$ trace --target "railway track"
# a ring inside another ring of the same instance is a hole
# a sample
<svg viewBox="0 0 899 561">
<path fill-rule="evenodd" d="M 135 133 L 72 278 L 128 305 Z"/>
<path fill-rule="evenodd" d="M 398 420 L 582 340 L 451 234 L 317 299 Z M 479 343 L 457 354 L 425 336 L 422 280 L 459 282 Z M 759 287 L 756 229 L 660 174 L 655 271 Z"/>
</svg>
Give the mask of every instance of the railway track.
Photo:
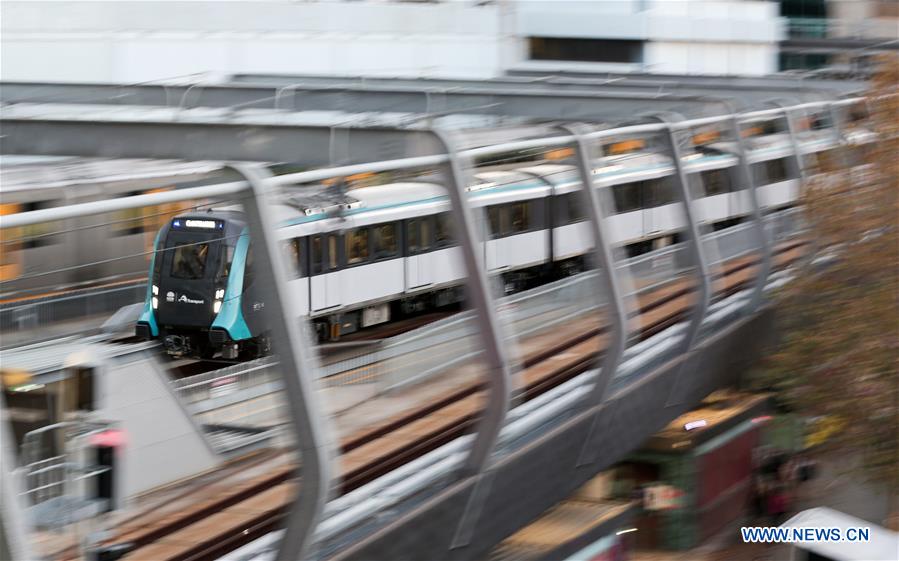
<svg viewBox="0 0 899 561">
<path fill-rule="evenodd" d="M 451 310 L 442 310 L 414 316 L 380 326 L 365 329 L 342 338 L 340 342 L 324 344 L 317 348 L 324 366 L 370 352 L 365 345 L 374 345 L 386 338 L 397 336 L 450 316 L 459 311 L 455 308 Z M 244 362 L 240 360 L 185 358 L 168 360 L 167 367 L 170 376 L 174 379 L 190 377 Z M 168 355 L 163 358 L 168 359 Z"/>
<path fill-rule="evenodd" d="M 296 495 L 298 467 L 291 452 L 285 451 L 250 457 L 242 464 L 231 464 L 213 479 L 187 491 L 162 504 L 118 523 L 113 536 L 103 542 L 101 546 L 125 545 L 129 551 L 123 558 L 133 560 L 199 561 L 216 558 L 279 527 L 288 506 Z M 485 383 L 468 383 L 438 399 L 340 440 L 339 494 L 345 494 L 471 431 L 479 416 L 485 396 Z M 597 318 L 575 322 L 530 345 L 521 360 L 521 384 L 518 399 L 527 401 L 590 369 L 601 356 L 607 342 L 609 326 Z M 638 308 L 629 319 L 632 336 L 645 340 L 682 320 L 689 311 L 696 290 L 689 282 L 675 281 L 638 298 Z M 728 262 L 713 279 L 716 298 L 721 298 L 737 292 L 752 282 L 756 262 L 745 257 Z M 800 258 L 802 241 L 779 246 L 775 262 L 776 268 L 783 268 Z M 59 559 L 76 559 L 77 550 L 60 551 Z"/>
</svg>

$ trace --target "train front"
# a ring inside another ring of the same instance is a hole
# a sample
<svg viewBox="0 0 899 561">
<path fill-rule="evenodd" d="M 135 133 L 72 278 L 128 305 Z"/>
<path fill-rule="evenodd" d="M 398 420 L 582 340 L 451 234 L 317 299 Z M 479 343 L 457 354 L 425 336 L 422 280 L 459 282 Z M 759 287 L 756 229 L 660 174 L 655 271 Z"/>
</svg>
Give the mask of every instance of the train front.
<svg viewBox="0 0 899 561">
<path fill-rule="evenodd" d="M 184 356 L 210 357 L 220 350 L 210 339 L 210 329 L 222 307 L 228 287 L 234 253 L 246 226 L 239 213 L 222 211 L 178 216 L 161 229 L 156 239 L 154 256 L 151 265 L 151 277 L 144 309 L 136 326 L 136 336 L 145 339 L 160 338 L 168 354 L 175 357 Z"/>
</svg>

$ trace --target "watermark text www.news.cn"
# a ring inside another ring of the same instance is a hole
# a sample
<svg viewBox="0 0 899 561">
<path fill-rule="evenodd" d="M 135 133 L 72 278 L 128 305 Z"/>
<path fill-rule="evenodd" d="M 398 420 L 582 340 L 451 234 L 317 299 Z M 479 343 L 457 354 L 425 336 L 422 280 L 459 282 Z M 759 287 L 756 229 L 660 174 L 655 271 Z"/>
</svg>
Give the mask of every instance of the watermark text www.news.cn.
<svg viewBox="0 0 899 561">
<path fill-rule="evenodd" d="M 779 527 L 741 527 L 742 540 L 746 543 L 791 543 L 814 542 L 869 542 L 870 529 L 866 527 L 853 528 L 819 527 L 787 528 Z"/>
</svg>

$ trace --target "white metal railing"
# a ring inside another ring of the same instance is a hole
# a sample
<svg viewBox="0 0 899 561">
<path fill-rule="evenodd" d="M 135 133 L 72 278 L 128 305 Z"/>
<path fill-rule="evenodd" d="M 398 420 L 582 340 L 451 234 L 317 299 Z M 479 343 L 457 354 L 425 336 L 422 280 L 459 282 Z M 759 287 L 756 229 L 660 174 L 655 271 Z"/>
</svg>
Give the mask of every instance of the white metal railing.
<svg viewBox="0 0 899 561">
<path fill-rule="evenodd" d="M 584 146 L 584 142 L 630 135 L 664 134 L 672 139 L 675 131 L 732 119 L 735 115 L 724 115 L 713 118 L 608 129 L 587 133 L 511 142 L 467 150 L 453 150 L 442 135 L 432 131 L 440 152 L 432 155 L 321 169 L 269 178 L 260 178 L 243 165 L 239 170 L 248 180 L 216 185 L 46 209 L 4 216 L 0 228 L 22 227 L 43 222 L 61 220 L 197 198 L 239 196 L 247 195 L 246 205 L 253 224 L 253 235 L 269 242 L 272 227 L 259 206 L 266 203 L 269 187 L 289 187 L 358 173 L 433 168 L 448 169 L 454 211 L 461 224 L 468 224 L 470 211 L 465 198 L 459 162 L 500 153 L 535 148 L 545 149 L 562 146 Z M 290 401 L 294 429 L 304 456 L 304 491 L 308 496 L 292 508 L 300 517 L 292 517 L 281 556 L 297 557 L 306 543 L 305 538 L 315 525 L 329 479 L 330 458 L 326 458 L 328 445 L 321 438 L 323 419 L 314 400 L 310 400 L 304 380 L 309 376 L 286 379 L 292 383 Z M 464 461 L 478 473 L 483 473 L 482 451 L 490 451 L 508 411 L 508 362 L 498 349 L 491 300 L 485 293 L 483 275 L 479 274 L 471 286 L 479 302 L 480 323 L 485 326 L 480 333 L 490 339 L 493 390 L 489 393 L 482 426 L 475 436 L 474 445 Z M 283 322 L 279 309 L 273 319 L 283 328 L 279 333 L 288 333 L 284 355 L 291 369 L 301 373 L 305 372 L 304 349 L 297 341 L 292 324 Z M 745 121 L 768 116 L 785 116 L 790 121 L 789 112 L 806 108 L 835 106 L 843 102 L 823 102 L 737 115 L 738 120 Z M 475 249 L 470 230 L 465 227 L 462 246 L 469 262 Z M 282 293 L 284 283 L 279 269 L 275 267 L 275 300 Z M 262 260 L 266 265 L 277 252 L 277 247 L 270 242 Z M 709 313 L 725 312 L 715 305 L 708 308 Z M 706 308 L 702 305 L 698 318 L 705 316 Z M 676 159 L 678 150 L 675 144 L 672 151 Z M 704 265 L 701 254 L 698 259 L 700 267 Z M 412 486 L 411 480 L 399 485 Z M 793 150 L 800 151 L 801 146 L 794 146 Z M 738 313 L 741 306 L 733 304 Z M 695 222 L 689 226 L 695 231 Z"/>
<path fill-rule="evenodd" d="M 175 190 L 37 210 L 3 216 L 0 225 L 1 229 L 16 228 L 42 223 L 195 199 L 226 197 L 245 194 L 250 186 L 244 181 L 231 182 Z M 374 173 L 422 168 L 435 168 L 447 164 L 450 159 L 449 154 L 437 154 L 318 169 L 273 177 L 270 181 L 279 186 L 284 187 L 370 172 Z M 610 137 L 660 133 L 669 127 L 682 130 L 727 121 L 733 115 L 719 115 L 681 121 L 676 123 L 657 123 L 605 129 L 583 135 L 584 139 L 591 142 Z M 501 152 L 572 145 L 577 139 L 572 134 L 510 142 L 460 151 L 455 155 L 462 160 L 473 160 Z M 831 106 L 840 107 L 864 101 L 864 98 L 850 98 L 833 101 L 810 102 L 787 107 L 791 112 L 826 108 Z M 740 122 L 744 122 L 785 115 L 784 107 L 743 113 L 736 115 Z"/>
</svg>

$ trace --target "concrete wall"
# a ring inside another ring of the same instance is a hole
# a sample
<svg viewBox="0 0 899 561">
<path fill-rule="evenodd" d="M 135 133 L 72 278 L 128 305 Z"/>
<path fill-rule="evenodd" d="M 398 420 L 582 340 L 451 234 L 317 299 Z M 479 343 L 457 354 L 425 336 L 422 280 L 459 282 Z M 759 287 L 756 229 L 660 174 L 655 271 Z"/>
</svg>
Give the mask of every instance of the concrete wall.
<svg viewBox="0 0 899 561">
<path fill-rule="evenodd" d="M 221 463 L 221 459 L 207 445 L 196 424 L 172 393 L 154 355 L 148 352 L 124 355 L 105 363 L 100 373 L 97 417 L 112 422 L 125 433 L 121 478 L 117 483 L 122 496 L 127 498 L 159 486 L 212 469 Z"/>
<path fill-rule="evenodd" d="M 764 75 L 778 71 L 778 47 L 776 43 L 764 44 L 737 43 L 654 41 L 645 45 L 646 71 L 664 73 Z"/>
<path fill-rule="evenodd" d="M 10 80 L 135 82 L 165 79 L 203 73 L 212 76 L 233 73 L 328 73 L 350 75 L 492 77 L 513 66 L 540 67 L 541 61 L 527 61 L 528 36 L 647 40 L 643 65 L 594 65 L 611 70 L 760 74 L 777 70 L 772 48 L 784 33 L 775 3 L 762 0 L 535 0 L 482 3 L 468 0 L 428 3 L 259 0 L 210 1 L 206 0 L 136 0 L 104 1 L 6 0 L 0 4 L 2 43 L 0 78 Z"/>
<path fill-rule="evenodd" d="M 144 81 L 204 72 L 217 73 L 259 72 L 400 75 L 494 76 L 500 73 L 507 46 L 514 50 L 514 44 L 502 30 L 502 10 L 496 6 L 478 7 L 469 2 L 430 4 L 258 1 L 213 2 L 209 1 L 124 0 L 116 2 L 76 1 L 67 2 L 9 0 L 0 4 L 2 23 L 2 79 L 11 80 Z"/>
<path fill-rule="evenodd" d="M 771 340 L 774 312 L 769 308 L 718 331 L 698 346 L 692 354 L 679 357 L 614 393 L 601 405 L 570 417 L 532 442 L 495 461 L 491 476 L 484 479 L 482 508 L 476 510 L 476 530 L 467 541 L 456 534 L 478 481 L 478 477 L 469 477 L 432 493 L 419 505 L 330 557 L 331 561 L 348 561 L 378 559 L 481 559 L 497 543 L 534 519 L 597 474 L 633 452 L 650 436 L 678 416 L 694 407 L 713 390 L 735 384 L 741 375 L 762 354 L 765 344 Z M 596 462 L 586 463 L 580 460 L 587 437 L 598 452 Z"/>
</svg>

